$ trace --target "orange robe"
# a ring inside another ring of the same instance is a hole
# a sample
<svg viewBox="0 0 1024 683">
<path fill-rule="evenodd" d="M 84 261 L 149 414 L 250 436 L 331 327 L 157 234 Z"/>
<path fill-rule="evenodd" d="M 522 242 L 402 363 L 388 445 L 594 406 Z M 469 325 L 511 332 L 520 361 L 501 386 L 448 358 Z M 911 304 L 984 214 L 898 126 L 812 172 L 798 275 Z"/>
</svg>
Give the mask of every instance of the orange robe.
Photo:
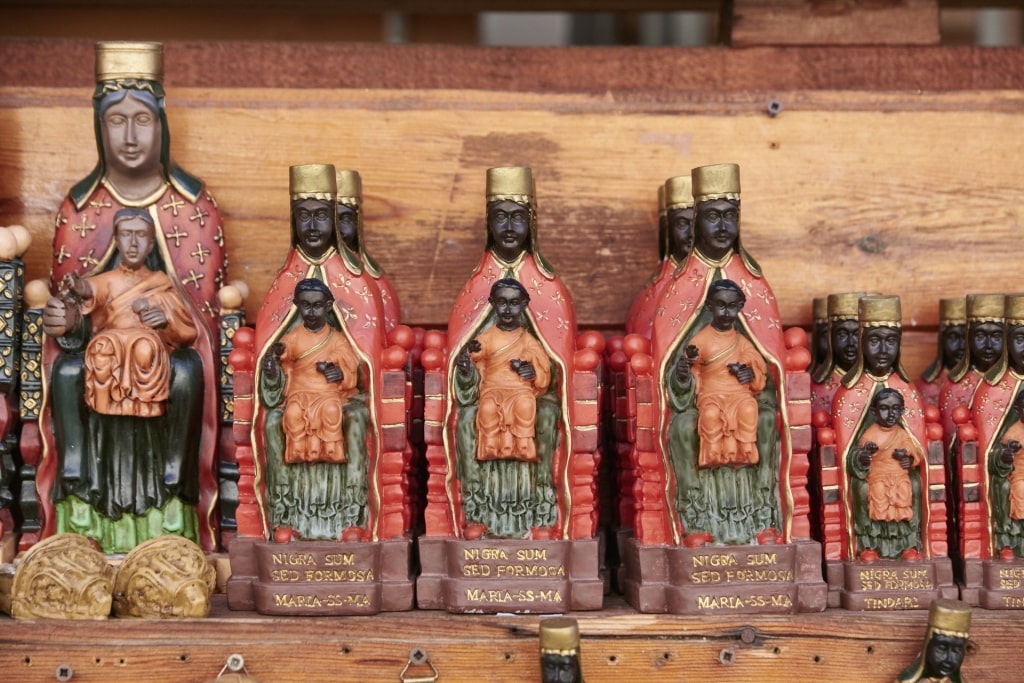
<svg viewBox="0 0 1024 683">
<path fill-rule="evenodd" d="M 691 366 L 695 383 L 700 443 L 698 467 L 739 466 L 758 463 L 759 459 L 757 447 L 758 395 L 766 385 L 766 366 L 763 358 L 746 338 L 735 330 L 719 331 L 709 325 L 696 334 L 690 342 L 700 350 L 699 360 Z M 754 380 L 747 384 L 740 384 L 728 368 L 733 362 L 748 365 L 754 370 Z"/>
<path fill-rule="evenodd" d="M 923 458 L 920 448 L 899 424 L 889 428 L 885 428 L 877 424 L 873 424 L 864 431 L 858 445 L 862 447 L 869 442 L 875 443 L 878 448 L 871 460 L 867 475 L 868 491 L 869 517 L 877 521 L 902 521 L 911 520 L 913 516 L 913 491 L 908 471 L 902 468 L 898 459 L 893 456 L 894 450 L 902 448 L 906 450 L 912 459 L 912 467 L 918 466 Z"/>
<path fill-rule="evenodd" d="M 487 329 L 477 337 L 482 350 L 469 354 L 480 375 L 480 397 L 477 415 L 477 460 L 514 459 L 537 463 L 535 439 L 536 398 L 546 392 L 551 380 L 550 366 L 551 362 L 540 343 L 523 328 L 505 332 L 496 326 Z M 533 380 L 525 380 L 510 366 L 513 360 L 526 361 L 533 365 L 535 376 Z"/>
<path fill-rule="evenodd" d="M 320 462 L 347 463 L 342 429 L 344 404 L 357 392 L 358 359 L 344 335 L 327 324 L 321 330 L 313 332 L 300 325 L 286 334 L 281 341 L 285 348 L 280 361 L 286 376 L 283 426 L 286 437 L 284 463 Z M 341 382 L 329 383 L 316 366 L 322 362 L 332 362 L 341 369 L 343 376 Z"/>
<path fill-rule="evenodd" d="M 197 331 L 185 302 L 165 273 L 152 271 L 143 266 L 135 271 L 122 267 L 87 279 L 94 293 L 81 307 L 82 315 L 92 315 L 92 325 L 95 332 L 85 350 L 85 399 L 90 408 L 100 414 L 151 417 L 164 414 L 169 393 L 170 371 L 170 351 L 190 344 L 196 339 Z M 160 308 L 168 321 L 165 327 L 154 329 L 144 325 L 134 309 L 144 301 L 148 307 Z"/>
<path fill-rule="evenodd" d="M 1015 454 L 1013 462 L 1013 469 L 1008 478 L 1010 490 L 1009 495 L 1009 518 L 1019 520 L 1024 519 L 1024 447 Z M 1007 429 L 1003 437 L 1001 444 L 1013 440 L 1024 444 L 1024 424 L 1016 422 Z"/>
</svg>

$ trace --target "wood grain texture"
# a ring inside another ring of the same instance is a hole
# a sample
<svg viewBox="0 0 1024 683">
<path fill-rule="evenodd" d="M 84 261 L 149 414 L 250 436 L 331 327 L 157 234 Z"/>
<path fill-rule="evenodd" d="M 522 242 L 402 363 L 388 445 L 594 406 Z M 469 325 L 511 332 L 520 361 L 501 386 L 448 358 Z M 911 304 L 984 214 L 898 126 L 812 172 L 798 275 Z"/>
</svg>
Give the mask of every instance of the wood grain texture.
<svg viewBox="0 0 1024 683">
<path fill-rule="evenodd" d="M 415 89 L 465 89 L 528 92 L 563 92 L 618 95 L 636 93 L 672 100 L 707 99 L 723 92 L 762 90 L 962 91 L 1024 88 L 1024 49 L 1012 48 L 952 47 L 766 47 L 741 49 L 613 47 L 495 47 L 317 42 L 199 41 L 165 41 L 167 87 Z M 93 42 L 87 39 L 0 39 L 0 86 L 79 86 L 87 96 L 93 85 Z"/>
<path fill-rule="evenodd" d="M 103 622 L 16 622 L 0 616 L 0 669 L 21 683 L 52 681 L 57 665 L 68 664 L 74 669 L 74 680 L 145 683 L 189 683 L 215 678 L 230 653 L 243 654 L 248 673 L 266 682 L 291 683 L 397 681 L 413 647 L 424 648 L 444 682 L 485 680 L 497 683 L 539 680 L 537 616 L 480 616 L 419 612 L 343 618 L 272 618 L 230 613 L 217 595 L 213 619 L 149 622 L 114 620 Z M 692 617 L 636 614 L 614 598 L 603 612 L 574 614 L 580 624 L 582 665 L 587 682 L 723 680 L 732 683 L 759 683 L 773 680 L 850 682 L 889 681 L 917 655 L 927 623 L 927 611 L 895 613 L 848 613 L 836 610 L 798 616 Z M 975 609 L 971 627 L 971 645 L 962 671 L 971 682 L 1005 680 L 1005 673 L 1024 667 L 1024 653 L 1007 633 L 1007 615 Z M 739 636 L 746 627 L 754 630 L 753 643 L 745 644 Z M 733 653 L 733 665 L 719 663 L 724 650 Z"/>
<path fill-rule="evenodd" d="M 580 325 L 608 330 L 621 328 L 627 308 L 652 268 L 656 252 L 654 222 L 657 184 L 700 164 L 734 160 L 743 168 L 743 243 L 760 262 L 774 288 L 786 324 L 809 324 L 811 298 L 835 291 L 866 290 L 901 294 L 907 331 L 935 329 L 938 297 L 1004 289 L 1019 267 L 1006 246 L 1015 243 L 1023 222 L 1019 203 L 1007 201 L 1024 183 L 1024 168 L 1013 162 L 1024 154 L 1024 97 L 1020 93 L 900 94 L 824 92 L 728 93 L 696 101 L 660 101 L 649 97 L 517 94 L 474 91 L 407 91 L 200 89 L 178 88 L 169 93 L 174 158 L 207 181 L 224 213 L 232 276 L 250 283 L 249 310 L 254 310 L 284 258 L 289 243 L 287 166 L 323 160 L 360 170 L 364 180 L 366 240 L 392 276 L 409 324 L 443 327 L 454 297 L 477 263 L 483 244 L 484 170 L 494 165 L 527 164 L 534 167 L 540 205 L 540 245 L 576 296 Z M 66 189 L 95 163 L 88 95 L 77 89 L 1 88 L 0 101 L 0 225 L 24 223 L 37 239 L 27 258 L 29 278 L 46 277 L 51 257 L 52 217 Z M 770 119 L 764 109 L 771 95 L 783 102 L 783 114 Z M 929 341 L 921 353 L 920 370 L 933 353 Z"/>
<path fill-rule="evenodd" d="M 937 45 L 940 41 L 938 0 L 732 0 L 731 47 L 768 45 Z"/>
</svg>

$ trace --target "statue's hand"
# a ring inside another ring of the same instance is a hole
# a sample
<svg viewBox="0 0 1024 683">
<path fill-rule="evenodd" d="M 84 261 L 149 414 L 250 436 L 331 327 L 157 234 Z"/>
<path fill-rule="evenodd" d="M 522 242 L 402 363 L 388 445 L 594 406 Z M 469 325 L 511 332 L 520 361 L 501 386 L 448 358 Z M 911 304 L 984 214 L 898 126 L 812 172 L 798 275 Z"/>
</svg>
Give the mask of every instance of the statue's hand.
<svg viewBox="0 0 1024 683">
<path fill-rule="evenodd" d="M 83 278 L 76 273 L 72 272 L 65 275 L 62 281 L 62 290 L 68 292 L 80 302 L 92 297 L 93 292 L 91 285 Z"/>
<path fill-rule="evenodd" d="M 328 383 L 335 383 L 340 382 L 344 379 L 344 374 L 340 367 L 334 363 L 329 361 L 321 361 L 316 364 L 316 369 L 322 374 L 323 374 Z"/>
<path fill-rule="evenodd" d="M 518 359 L 514 359 L 509 362 L 511 367 L 523 380 L 532 381 L 536 376 L 535 368 L 532 363 Z"/>
<path fill-rule="evenodd" d="M 138 315 L 141 322 L 148 327 L 152 329 L 162 329 L 166 327 L 168 323 L 167 317 L 159 306 L 151 306 L 147 299 L 142 298 L 134 301 L 132 307 L 134 312 Z"/>
<path fill-rule="evenodd" d="M 456 358 L 456 366 L 459 372 L 465 375 L 470 373 L 472 366 L 472 360 L 469 354 L 472 352 L 478 352 L 481 348 L 480 342 L 473 338 L 460 352 Z"/>
<path fill-rule="evenodd" d="M 1012 439 L 1003 443 L 1001 449 L 999 456 L 1002 461 L 1006 464 L 1012 464 L 1016 454 L 1020 449 L 1022 445 L 1017 441 Z"/>
<path fill-rule="evenodd" d="M 52 337 L 62 336 L 69 330 L 76 328 L 81 319 L 80 311 L 75 304 L 66 302 L 59 297 L 51 297 L 44 306 L 42 314 L 42 324 L 45 333 Z"/>
<path fill-rule="evenodd" d="M 683 356 L 678 359 L 675 369 L 675 374 L 676 378 L 680 383 L 685 384 L 689 383 L 691 379 L 691 359 L 686 356 Z"/>
<path fill-rule="evenodd" d="M 281 368 L 280 359 L 280 355 L 274 353 L 274 348 L 272 347 L 271 352 L 265 355 L 261 364 L 262 369 L 267 378 L 273 380 L 279 376 Z"/>
<path fill-rule="evenodd" d="M 467 343 L 466 348 L 470 353 L 477 353 L 482 350 L 482 346 L 478 339 L 474 338 Z"/>
<path fill-rule="evenodd" d="M 870 466 L 871 461 L 878 449 L 877 444 L 869 441 L 862 446 L 857 455 L 859 466 L 866 468 Z"/>
<path fill-rule="evenodd" d="M 901 467 L 906 470 L 909 470 L 912 464 L 912 458 L 905 448 L 893 449 L 892 457 L 898 460 Z"/>
<path fill-rule="evenodd" d="M 740 363 L 730 364 L 729 370 L 736 378 L 739 384 L 748 384 L 754 381 L 754 372 L 752 367 L 748 365 Z"/>
</svg>

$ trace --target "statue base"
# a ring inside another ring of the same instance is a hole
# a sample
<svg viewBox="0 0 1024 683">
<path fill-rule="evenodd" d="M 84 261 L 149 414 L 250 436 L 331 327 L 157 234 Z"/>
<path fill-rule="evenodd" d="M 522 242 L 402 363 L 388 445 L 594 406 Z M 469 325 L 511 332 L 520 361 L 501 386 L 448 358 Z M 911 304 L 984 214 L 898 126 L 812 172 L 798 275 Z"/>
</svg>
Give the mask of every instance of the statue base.
<svg viewBox="0 0 1024 683">
<path fill-rule="evenodd" d="M 572 541 L 556 540 L 497 539 L 464 540 L 439 537 L 422 537 L 417 540 L 422 573 L 417 581 L 417 606 L 422 609 L 443 609 L 453 613 L 554 613 L 602 609 L 605 583 L 600 574 L 599 543 L 598 538 Z"/>
<path fill-rule="evenodd" d="M 644 546 L 629 536 L 623 550 L 624 579 L 621 588 L 630 605 L 644 613 L 699 614 L 786 614 L 823 611 L 826 607 L 827 587 L 821 576 L 821 544 L 810 540 L 790 543 L 749 546 L 707 546 L 696 548 L 677 546 Z"/>
<path fill-rule="evenodd" d="M 961 588 L 961 600 L 973 606 L 979 606 L 985 609 L 996 610 L 1024 609 L 1024 558 L 1015 558 L 1011 560 L 993 559 L 963 559 L 964 577 L 964 584 Z"/>
<path fill-rule="evenodd" d="M 407 611 L 413 608 L 413 581 L 411 573 L 411 541 L 407 539 L 365 542 L 294 541 L 284 544 L 236 538 L 229 549 L 232 575 L 227 584 L 228 605 L 232 610 L 255 611 L 267 615 L 317 616 L 372 615 L 380 612 Z"/>
<path fill-rule="evenodd" d="M 935 558 L 913 561 L 880 559 L 869 563 L 856 561 L 826 561 L 826 576 L 829 587 L 829 606 L 855 611 L 886 611 L 916 609 L 928 609 L 932 600 L 939 598 L 958 599 L 959 592 L 953 581 L 952 564 L 950 558 Z"/>
</svg>

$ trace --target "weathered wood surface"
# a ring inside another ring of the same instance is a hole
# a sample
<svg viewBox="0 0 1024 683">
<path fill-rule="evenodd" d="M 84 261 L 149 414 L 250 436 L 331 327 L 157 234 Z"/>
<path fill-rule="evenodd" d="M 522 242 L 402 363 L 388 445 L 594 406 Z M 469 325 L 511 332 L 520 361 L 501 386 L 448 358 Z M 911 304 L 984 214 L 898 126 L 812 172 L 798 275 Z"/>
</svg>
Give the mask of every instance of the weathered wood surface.
<svg viewBox="0 0 1024 683">
<path fill-rule="evenodd" d="M 432 612 L 339 618 L 271 618 L 230 613 L 218 596 L 213 619 L 188 621 L 26 622 L 0 617 L 0 668 L 6 679 L 23 683 L 52 681 L 58 665 L 71 665 L 75 681 L 189 683 L 215 678 L 230 653 L 242 653 L 249 673 L 268 683 L 359 681 L 397 681 L 412 648 L 424 647 L 443 681 L 519 682 L 539 679 L 537 629 L 539 616 L 453 616 Z M 656 681 L 719 681 L 759 683 L 770 680 L 852 682 L 889 681 L 917 655 L 924 635 L 928 612 L 847 613 L 836 610 L 804 616 L 691 617 L 636 614 L 615 600 L 611 607 L 599 613 L 578 613 L 583 666 L 587 682 Z M 962 671 L 970 682 L 1008 680 L 1006 674 L 1024 668 L 1024 652 L 1014 642 L 1006 615 L 975 609 L 971 630 L 971 647 Z M 421 667 L 410 672 L 421 675 L 428 671 Z"/>
<path fill-rule="evenodd" d="M 938 0 L 872 0 L 865 2 L 852 2 L 845 0 L 733 0 L 732 5 L 730 46 L 737 47 L 764 45 L 936 45 L 940 42 Z"/>
<path fill-rule="evenodd" d="M 1024 94 L 1007 91 L 936 94 L 804 91 L 719 93 L 680 102 L 653 94 L 561 95 L 475 91 L 210 89 L 177 88 L 168 95 L 174 157 L 206 180 L 223 209 L 232 276 L 250 283 L 249 309 L 254 310 L 283 260 L 289 243 L 287 169 L 290 164 L 326 161 L 360 170 L 364 179 L 366 241 L 394 279 L 408 323 L 443 327 L 455 295 L 477 262 L 483 246 L 484 170 L 493 165 L 533 165 L 540 202 L 540 245 L 575 294 L 581 325 L 608 330 L 620 328 L 630 301 L 650 272 L 655 256 L 656 186 L 666 178 L 707 162 L 736 161 L 743 167 L 743 240 L 772 283 L 786 324 L 808 324 L 811 298 L 834 291 L 869 290 L 901 294 L 907 331 L 935 329 L 938 298 L 976 291 L 1014 290 L 1019 265 L 1012 249 L 1023 223 L 1020 204 L 1010 200 L 1024 183 L 1024 168 L 1014 161 L 1024 156 Z M 95 156 L 88 91 L 69 88 L 0 88 L 0 225 L 24 223 L 37 239 L 27 257 L 29 278 L 46 277 L 51 257 L 52 217 L 67 188 L 94 166 Z M 913 371 L 921 369 L 933 352 L 930 340 L 921 351 L 908 346 Z M 773 96 L 784 105 L 780 116 L 768 117 L 765 106 Z"/>
</svg>

